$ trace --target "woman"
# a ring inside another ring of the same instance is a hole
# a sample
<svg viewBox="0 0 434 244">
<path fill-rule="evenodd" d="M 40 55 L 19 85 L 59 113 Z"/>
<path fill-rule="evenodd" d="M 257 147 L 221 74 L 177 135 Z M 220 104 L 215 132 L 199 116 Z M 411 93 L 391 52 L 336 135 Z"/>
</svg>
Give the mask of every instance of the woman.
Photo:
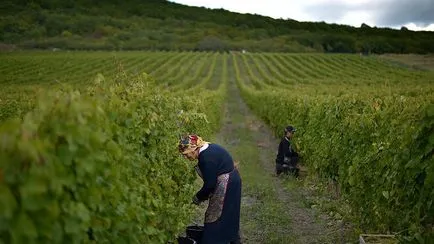
<svg viewBox="0 0 434 244">
<path fill-rule="evenodd" d="M 217 244 L 240 243 L 239 236 L 240 209 L 241 197 L 241 178 L 231 156 L 224 148 L 219 145 L 207 142 L 197 135 L 188 135 L 180 139 L 179 146 L 179 151 L 187 158 L 192 161 L 198 160 L 198 164 L 195 167 L 198 174 L 203 180 L 203 185 L 193 198 L 194 204 L 199 204 L 205 200 L 209 200 L 208 207 L 205 214 L 204 229 L 201 244 Z"/>
</svg>

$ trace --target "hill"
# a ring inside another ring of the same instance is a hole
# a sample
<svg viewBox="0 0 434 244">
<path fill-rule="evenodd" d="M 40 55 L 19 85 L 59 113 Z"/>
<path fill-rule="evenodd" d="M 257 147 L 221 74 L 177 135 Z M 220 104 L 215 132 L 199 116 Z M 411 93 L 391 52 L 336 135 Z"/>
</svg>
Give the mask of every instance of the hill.
<svg viewBox="0 0 434 244">
<path fill-rule="evenodd" d="M 29 49 L 38 48 L 49 48 L 99 50 L 237 50 L 276 52 L 330 52 L 349 53 L 353 52 L 374 53 L 434 53 L 434 32 L 415 32 L 404 28 L 400 30 L 372 27 L 364 24 L 359 28 L 322 22 L 301 22 L 290 19 L 278 19 L 252 14 L 240 14 L 221 9 L 211 9 L 187 6 L 162 0 L 141 1 L 137 0 L 105 0 L 101 1 L 81 0 L 51 0 L 47 1 L 37 0 L 4 0 L 0 7 L 0 49 L 17 48 Z"/>
</svg>

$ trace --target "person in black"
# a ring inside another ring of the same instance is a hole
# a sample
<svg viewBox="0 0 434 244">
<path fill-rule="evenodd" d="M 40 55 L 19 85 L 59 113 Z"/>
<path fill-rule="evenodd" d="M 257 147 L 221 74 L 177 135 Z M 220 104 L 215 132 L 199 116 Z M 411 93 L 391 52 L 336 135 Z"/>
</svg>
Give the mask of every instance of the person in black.
<svg viewBox="0 0 434 244">
<path fill-rule="evenodd" d="M 242 185 L 241 177 L 230 153 L 224 148 L 217 144 L 204 141 L 199 135 L 185 135 L 179 142 L 179 151 L 188 159 L 192 161 L 199 161 L 195 167 L 196 171 L 203 181 L 203 186 L 193 197 L 193 203 L 198 205 L 208 199 L 208 207 L 205 213 L 204 226 L 202 237 L 197 243 L 204 244 L 237 244 L 241 243 L 240 232 L 240 225 L 241 191 Z"/>
<path fill-rule="evenodd" d="M 276 163 L 276 174 L 279 175 L 282 173 L 291 173 L 298 177 L 299 170 L 298 167 L 298 162 L 299 156 L 295 149 L 295 148 L 292 144 L 291 140 L 296 130 L 293 126 L 287 126 L 284 131 L 284 136 L 279 144 L 277 156 L 275 161 Z"/>
</svg>

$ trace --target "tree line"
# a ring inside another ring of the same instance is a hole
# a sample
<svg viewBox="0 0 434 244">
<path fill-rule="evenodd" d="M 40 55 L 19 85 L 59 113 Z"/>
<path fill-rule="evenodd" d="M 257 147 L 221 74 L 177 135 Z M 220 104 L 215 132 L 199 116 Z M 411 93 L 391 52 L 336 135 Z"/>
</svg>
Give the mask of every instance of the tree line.
<svg viewBox="0 0 434 244">
<path fill-rule="evenodd" d="M 100 50 L 180 50 L 213 51 L 245 50 L 259 52 L 292 52 L 371 53 L 414 53 L 425 54 L 434 52 L 434 45 L 431 41 L 434 37 L 434 32 L 423 31 L 419 32 L 409 30 L 404 27 L 399 30 L 373 27 L 363 24 L 358 28 L 346 25 L 330 24 L 323 22 L 301 22 L 290 19 L 276 19 L 253 14 L 240 14 L 221 9 L 209 9 L 202 7 L 192 7 L 161 0 L 149 0 L 145 2 L 137 0 L 106 0 L 102 1 L 82 0 L 51 0 L 47 1 L 37 0 L 5 0 L 0 10 L 0 46 L 28 49 L 39 48 L 83 49 Z"/>
</svg>

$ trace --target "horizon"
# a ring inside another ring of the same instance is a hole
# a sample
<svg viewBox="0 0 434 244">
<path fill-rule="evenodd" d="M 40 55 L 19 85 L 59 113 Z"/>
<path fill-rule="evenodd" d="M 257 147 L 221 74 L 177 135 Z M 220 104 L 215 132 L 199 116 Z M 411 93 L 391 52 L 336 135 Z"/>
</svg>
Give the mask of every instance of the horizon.
<svg viewBox="0 0 434 244">
<path fill-rule="evenodd" d="M 171 2 L 188 6 L 201 7 L 212 9 L 223 9 L 232 12 L 242 14 L 255 14 L 276 19 L 291 19 L 300 22 L 323 22 L 330 24 L 346 25 L 358 28 L 364 23 L 372 27 L 383 28 L 387 28 L 399 30 L 403 27 L 413 31 L 425 31 L 434 32 L 434 17 L 431 17 L 429 13 L 432 8 L 434 12 L 434 2 L 429 4 L 428 0 L 414 0 L 410 6 L 405 2 L 401 1 L 389 2 L 393 0 L 380 0 L 373 2 L 375 0 L 307 0 L 303 1 L 299 0 L 292 1 L 289 3 L 282 0 L 268 0 L 271 4 L 262 4 L 258 1 L 252 4 L 247 4 L 247 0 L 232 1 L 222 0 L 217 2 L 206 0 L 168 0 Z M 390 11 L 382 10 L 386 8 Z M 407 11 L 411 7 L 411 12 Z M 403 17 L 403 13 L 408 14 Z"/>
</svg>

